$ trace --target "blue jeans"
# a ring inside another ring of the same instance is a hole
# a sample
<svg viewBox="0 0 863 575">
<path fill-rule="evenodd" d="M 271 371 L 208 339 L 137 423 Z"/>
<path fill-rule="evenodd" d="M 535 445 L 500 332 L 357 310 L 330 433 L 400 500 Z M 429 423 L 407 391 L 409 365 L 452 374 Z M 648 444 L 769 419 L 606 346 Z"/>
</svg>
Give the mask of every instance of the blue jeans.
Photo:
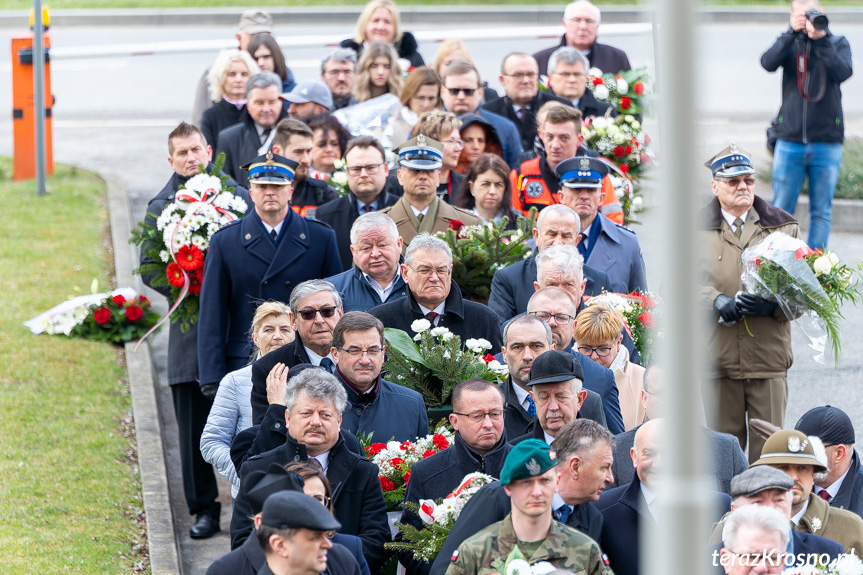
<svg viewBox="0 0 863 575">
<path fill-rule="evenodd" d="M 825 248 L 830 234 L 832 202 L 843 154 L 842 143 L 797 143 L 779 139 L 776 144 L 773 161 L 773 205 L 793 214 L 804 180 L 808 176 L 810 207 L 810 217 L 808 243 L 811 248 Z"/>
</svg>

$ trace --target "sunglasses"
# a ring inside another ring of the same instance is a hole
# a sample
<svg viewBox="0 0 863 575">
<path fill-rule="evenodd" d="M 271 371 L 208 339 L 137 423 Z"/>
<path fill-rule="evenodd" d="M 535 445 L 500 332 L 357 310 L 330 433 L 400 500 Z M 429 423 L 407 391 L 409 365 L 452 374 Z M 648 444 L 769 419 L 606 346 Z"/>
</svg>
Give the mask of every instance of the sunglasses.
<svg viewBox="0 0 863 575">
<path fill-rule="evenodd" d="M 335 315 L 336 307 L 332 306 L 317 309 L 301 310 L 297 312 L 300 317 L 304 320 L 309 321 L 314 320 L 318 312 L 324 318 L 331 318 Z"/>
<path fill-rule="evenodd" d="M 454 96 L 458 96 L 459 93 L 462 92 L 469 97 L 474 95 L 477 89 L 456 88 L 446 88 L 450 94 L 450 95 Z"/>
</svg>

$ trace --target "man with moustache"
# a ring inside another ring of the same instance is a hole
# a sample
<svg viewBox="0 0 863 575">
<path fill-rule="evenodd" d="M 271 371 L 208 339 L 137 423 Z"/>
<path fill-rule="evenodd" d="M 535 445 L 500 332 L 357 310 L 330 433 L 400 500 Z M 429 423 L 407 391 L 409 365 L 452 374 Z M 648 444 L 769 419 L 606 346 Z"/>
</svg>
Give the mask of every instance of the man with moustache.
<svg viewBox="0 0 863 575">
<path fill-rule="evenodd" d="M 322 62 L 321 69 L 321 78 L 326 84 L 332 95 L 332 105 L 329 111 L 335 111 L 359 103 L 353 95 L 353 90 L 356 80 L 357 56 L 355 51 L 345 48 L 338 48 L 327 54 Z"/>
<path fill-rule="evenodd" d="M 336 191 L 324 181 L 309 177 L 309 169 L 311 162 L 311 152 L 313 148 L 313 134 L 307 125 L 298 120 L 290 118 L 280 121 L 275 129 L 275 134 L 272 144 L 274 153 L 282 155 L 298 164 L 294 179 L 294 190 L 291 200 L 291 208 L 302 216 L 312 216 L 316 207 L 335 200 L 339 197 Z"/>
</svg>

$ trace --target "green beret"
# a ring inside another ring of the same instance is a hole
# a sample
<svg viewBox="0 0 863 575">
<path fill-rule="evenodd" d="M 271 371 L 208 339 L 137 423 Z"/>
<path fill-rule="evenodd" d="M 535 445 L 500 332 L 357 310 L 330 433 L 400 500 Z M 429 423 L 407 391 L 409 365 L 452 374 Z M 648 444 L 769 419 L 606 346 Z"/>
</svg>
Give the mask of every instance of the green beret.
<svg viewBox="0 0 863 575">
<path fill-rule="evenodd" d="M 557 464 L 555 453 L 548 444 L 538 439 L 528 439 L 517 444 L 506 457 L 500 476 L 501 485 L 507 485 L 517 480 L 542 475 Z"/>
</svg>

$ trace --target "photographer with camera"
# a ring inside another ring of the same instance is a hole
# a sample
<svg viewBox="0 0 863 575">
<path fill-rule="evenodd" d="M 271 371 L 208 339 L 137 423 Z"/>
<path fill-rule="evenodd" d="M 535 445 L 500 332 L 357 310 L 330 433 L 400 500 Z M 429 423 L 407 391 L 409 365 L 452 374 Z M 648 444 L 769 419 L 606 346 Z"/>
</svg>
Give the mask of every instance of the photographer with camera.
<svg viewBox="0 0 863 575">
<path fill-rule="evenodd" d="M 812 248 L 825 248 L 830 233 L 832 201 L 841 163 L 844 128 L 840 84 L 852 76 L 852 57 L 849 43 L 845 37 L 832 34 L 828 28 L 828 19 L 817 0 L 792 0 L 790 26 L 761 57 L 761 66 L 771 73 L 783 67 L 782 102 L 778 117 L 774 121 L 776 140 L 773 163 L 773 205 L 793 214 L 805 177 L 809 179 L 810 216 L 808 242 Z"/>
</svg>

